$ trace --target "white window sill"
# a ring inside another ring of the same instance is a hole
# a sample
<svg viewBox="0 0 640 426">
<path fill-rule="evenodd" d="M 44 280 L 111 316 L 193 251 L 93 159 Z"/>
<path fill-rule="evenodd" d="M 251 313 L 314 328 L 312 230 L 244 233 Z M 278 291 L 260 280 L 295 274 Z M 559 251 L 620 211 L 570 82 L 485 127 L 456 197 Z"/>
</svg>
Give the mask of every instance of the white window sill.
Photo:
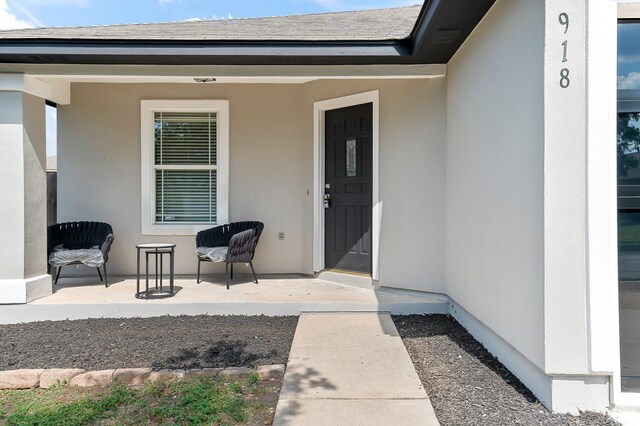
<svg viewBox="0 0 640 426">
<path fill-rule="evenodd" d="M 215 227 L 220 225 L 214 223 L 208 224 L 160 224 L 154 224 L 143 226 L 142 235 L 156 236 L 195 236 L 198 232 Z"/>
</svg>

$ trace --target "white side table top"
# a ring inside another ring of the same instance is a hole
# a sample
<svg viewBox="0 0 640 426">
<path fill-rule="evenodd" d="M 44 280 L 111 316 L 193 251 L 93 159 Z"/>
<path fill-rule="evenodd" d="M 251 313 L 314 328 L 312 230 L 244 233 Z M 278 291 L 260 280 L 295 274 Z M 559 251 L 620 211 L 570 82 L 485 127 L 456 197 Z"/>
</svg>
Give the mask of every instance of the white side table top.
<svg viewBox="0 0 640 426">
<path fill-rule="evenodd" d="M 146 243 L 144 244 L 140 244 L 136 245 L 136 248 L 143 249 L 154 249 L 171 248 L 175 248 L 176 246 L 175 244 L 171 243 Z"/>
</svg>

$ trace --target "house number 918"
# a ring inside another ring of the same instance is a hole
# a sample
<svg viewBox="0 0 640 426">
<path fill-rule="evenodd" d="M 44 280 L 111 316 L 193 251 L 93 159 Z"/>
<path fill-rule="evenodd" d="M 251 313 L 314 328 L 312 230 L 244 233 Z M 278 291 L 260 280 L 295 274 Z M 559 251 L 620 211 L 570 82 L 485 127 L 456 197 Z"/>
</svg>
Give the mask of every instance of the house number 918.
<svg viewBox="0 0 640 426">
<path fill-rule="evenodd" d="M 561 68 L 560 75 L 560 79 L 559 83 L 561 88 L 565 89 L 569 87 L 571 82 L 569 76 L 570 73 L 569 68 Z M 569 25 L 569 17 L 567 13 L 563 12 L 559 14 L 558 20 L 560 24 L 564 27 L 564 34 L 568 33 Z M 565 40 L 561 45 L 563 49 L 562 63 L 567 62 L 568 44 L 568 40 Z"/>
</svg>

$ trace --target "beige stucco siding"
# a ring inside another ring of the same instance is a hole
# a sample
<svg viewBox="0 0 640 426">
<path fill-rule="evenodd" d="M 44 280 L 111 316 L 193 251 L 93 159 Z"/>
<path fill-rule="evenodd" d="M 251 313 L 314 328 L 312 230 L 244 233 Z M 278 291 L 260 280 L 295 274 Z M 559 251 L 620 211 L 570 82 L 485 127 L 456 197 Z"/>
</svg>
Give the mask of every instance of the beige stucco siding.
<svg viewBox="0 0 640 426">
<path fill-rule="evenodd" d="M 543 167 L 543 93 L 544 2 L 522 1 L 498 1 L 448 65 L 447 132 L 447 293 L 465 309 L 526 357 L 540 369 L 544 369 L 544 328 Z"/>
<path fill-rule="evenodd" d="M 140 101 L 144 99 L 228 99 L 230 107 L 230 190 L 229 211 L 231 220 L 258 219 L 266 224 L 255 261 L 256 269 L 262 273 L 312 273 L 313 203 L 311 198 L 313 182 L 313 102 L 371 90 L 380 90 L 380 198 L 383 204 L 380 256 L 380 277 L 382 285 L 444 292 L 444 221 L 445 87 L 446 79 L 391 81 L 331 81 L 294 85 L 235 84 L 231 85 L 129 84 L 72 84 L 72 104 L 59 107 L 58 188 L 58 220 L 99 220 L 111 223 L 117 236 L 109 264 L 112 273 L 135 274 L 135 245 L 142 242 L 169 241 L 177 244 L 176 271 L 180 274 L 195 274 L 194 240 L 193 236 L 141 236 L 140 131 Z M 285 232 L 285 241 L 278 241 L 278 232 Z M 209 265 L 206 272 L 217 268 Z"/>
<path fill-rule="evenodd" d="M 59 108 L 59 221 L 86 219 L 106 221 L 114 227 L 116 239 L 109 265 L 114 273 L 135 273 L 135 245 L 142 242 L 164 241 L 176 243 L 176 271 L 183 274 L 195 272 L 194 236 L 141 236 L 140 99 L 229 99 L 231 135 L 230 152 L 230 216 L 232 220 L 261 219 L 266 226 L 256 264 L 261 272 L 303 272 L 303 239 L 302 210 L 307 202 L 304 157 L 309 148 L 303 143 L 299 90 L 292 86 L 214 86 L 153 85 L 74 85 L 72 89 L 72 105 Z M 285 241 L 276 241 L 278 231 L 285 231 Z"/>
<path fill-rule="evenodd" d="M 44 100 L 31 95 L 25 94 L 23 98 L 24 140 L 23 146 L 25 186 L 24 201 L 25 220 L 24 229 L 25 252 L 24 277 L 35 277 L 46 273 L 46 239 L 41 238 L 42 233 L 46 233 L 46 153 L 45 120 L 44 112 L 45 108 Z"/>
</svg>

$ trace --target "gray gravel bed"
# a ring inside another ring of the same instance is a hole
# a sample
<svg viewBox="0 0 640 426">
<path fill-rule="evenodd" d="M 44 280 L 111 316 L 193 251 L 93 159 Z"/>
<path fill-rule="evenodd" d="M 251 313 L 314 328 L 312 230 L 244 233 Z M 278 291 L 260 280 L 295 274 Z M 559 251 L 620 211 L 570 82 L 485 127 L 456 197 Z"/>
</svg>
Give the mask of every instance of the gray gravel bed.
<svg viewBox="0 0 640 426">
<path fill-rule="evenodd" d="M 96 319 L 65 321 L 51 321 L 6 325 L 0 325 L 0 371 L 25 368 L 79 368 L 94 370 L 131 367 L 182 368 L 221 367 L 236 366 L 251 367 L 257 365 L 286 363 L 297 323 L 297 317 L 233 316 L 166 316 L 154 318 Z"/>
<path fill-rule="evenodd" d="M 597 426 L 619 425 L 616 421 L 606 415 L 588 412 L 578 416 L 551 414 L 525 386 L 458 323 L 449 315 L 412 315 L 392 317 L 433 405 L 438 419 L 443 426 L 460 425 L 545 425 Z"/>
</svg>

